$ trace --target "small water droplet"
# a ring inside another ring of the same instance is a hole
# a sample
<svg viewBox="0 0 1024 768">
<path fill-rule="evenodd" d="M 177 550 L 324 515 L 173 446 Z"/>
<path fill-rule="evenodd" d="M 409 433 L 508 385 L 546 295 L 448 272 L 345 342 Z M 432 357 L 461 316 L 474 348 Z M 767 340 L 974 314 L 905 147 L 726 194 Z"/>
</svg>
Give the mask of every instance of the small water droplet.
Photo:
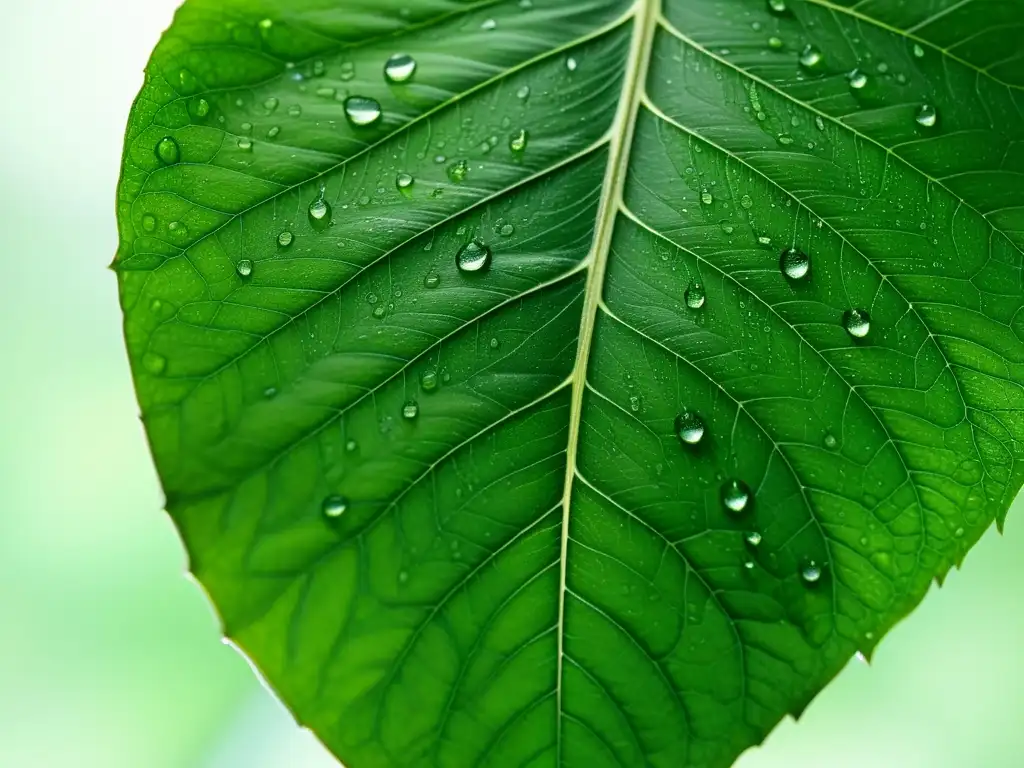
<svg viewBox="0 0 1024 768">
<path fill-rule="evenodd" d="M 150 214 L 145 214 L 142 218 L 141 222 L 144 231 L 149 232 L 155 231 L 157 223 L 156 218 Z"/>
<path fill-rule="evenodd" d="M 705 205 L 709 205 L 713 204 L 714 200 L 713 196 L 710 191 L 704 190 L 701 194 L 701 203 Z"/>
<path fill-rule="evenodd" d="M 346 497 L 338 495 L 332 495 L 325 498 L 322 504 L 322 512 L 324 516 L 330 519 L 338 519 L 348 510 L 349 502 Z"/>
<path fill-rule="evenodd" d="M 146 352 L 143 357 L 143 366 L 147 372 L 153 375 L 160 375 L 166 370 L 166 359 L 161 355 L 151 352 Z"/>
<path fill-rule="evenodd" d="M 383 305 L 377 305 L 373 310 L 371 314 L 376 319 L 382 319 L 386 316 L 387 312 L 387 307 Z"/>
<path fill-rule="evenodd" d="M 303 111 L 301 106 L 296 104 L 289 107 L 288 112 L 288 116 L 295 118 L 301 117 Z"/>
<path fill-rule="evenodd" d="M 357 96 L 350 96 L 345 100 L 344 105 L 345 114 L 350 124 L 356 127 L 366 127 L 371 126 L 379 121 L 382 115 L 381 104 L 372 98 Z"/>
<path fill-rule="evenodd" d="M 276 387 L 271 386 L 266 388 L 263 393 L 264 397 L 267 399 L 273 399 L 277 396 L 278 392 Z"/>
<path fill-rule="evenodd" d="M 696 412 L 685 410 L 681 414 L 677 416 L 675 423 L 676 432 L 679 439 L 686 445 L 698 445 L 704 437 L 706 429 L 704 421 Z"/>
<path fill-rule="evenodd" d="M 325 198 L 326 190 L 322 188 L 317 198 L 309 204 L 308 214 L 310 222 L 314 229 L 318 231 L 322 231 L 330 224 L 332 216 L 332 210 L 330 205 Z"/>
<path fill-rule="evenodd" d="M 268 97 L 264 102 L 264 107 L 269 114 L 271 114 L 276 111 L 280 103 L 278 98 L 274 97 Z"/>
<path fill-rule="evenodd" d="M 721 496 L 723 504 L 728 511 L 734 514 L 740 514 L 746 511 L 749 505 L 751 495 L 749 487 L 741 480 L 733 479 L 724 484 L 721 491 Z"/>
<path fill-rule="evenodd" d="M 398 190 L 407 196 L 411 195 L 411 191 L 415 181 L 414 177 L 408 173 L 402 172 L 397 175 L 396 180 L 396 186 Z"/>
<path fill-rule="evenodd" d="M 239 150 L 248 152 L 252 150 L 253 146 L 253 143 L 251 139 L 247 137 L 240 137 L 237 141 L 237 145 Z"/>
<path fill-rule="evenodd" d="M 514 153 L 520 153 L 524 152 L 528 145 L 529 135 L 525 129 L 520 129 L 519 131 L 511 136 L 509 140 L 509 149 Z"/>
<path fill-rule="evenodd" d="M 822 576 L 822 568 L 815 560 L 807 560 L 801 567 L 800 575 L 804 582 L 808 584 L 815 584 L 819 582 Z"/>
<path fill-rule="evenodd" d="M 237 263 L 236 268 L 238 275 L 244 278 L 250 277 L 252 275 L 254 266 L 252 261 L 248 259 L 242 259 Z"/>
<path fill-rule="evenodd" d="M 500 342 L 498 338 L 492 337 L 490 340 L 489 345 L 492 350 L 497 350 L 500 346 Z"/>
<path fill-rule="evenodd" d="M 454 183 L 461 183 L 465 178 L 469 171 L 469 164 L 465 159 L 461 159 L 448 166 L 447 171 L 448 178 Z"/>
<path fill-rule="evenodd" d="M 484 270 L 489 266 L 492 255 L 491 249 L 485 244 L 478 240 L 472 240 L 461 248 L 456 255 L 456 263 L 459 270 L 464 273 L 476 273 Z"/>
<path fill-rule="evenodd" d="M 684 296 L 684 300 L 687 306 L 691 309 L 699 309 L 703 307 L 706 301 L 706 292 L 702 283 L 698 282 L 692 282 L 686 290 Z"/>
<path fill-rule="evenodd" d="M 800 280 L 804 278 L 808 275 L 810 267 L 810 260 L 808 255 L 797 249 L 793 248 L 782 252 L 780 260 L 780 267 L 785 276 L 792 280 Z"/>
<path fill-rule="evenodd" d="M 799 61 L 802 66 L 809 69 L 817 67 L 822 62 L 822 55 L 819 49 L 812 45 L 807 45 L 800 54 Z"/>
<path fill-rule="evenodd" d="M 487 19 L 481 23 L 481 29 L 485 31 L 490 31 L 494 30 L 497 26 L 497 22 L 493 19 Z"/>
<path fill-rule="evenodd" d="M 403 405 L 402 412 L 403 418 L 407 420 L 415 420 L 419 415 L 419 407 L 417 401 L 410 400 Z"/>
<path fill-rule="evenodd" d="M 870 317 L 868 312 L 860 309 L 855 308 L 845 311 L 843 318 L 843 323 L 844 327 L 850 336 L 857 338 L 865 338 L 868 334 L 870 330 Z"/>
<path fill-rule="evenodd" d="M 959 527 L 955 529 L 954 534 L 955 538 L 960 538 L 964 536 L 965 532 L 964 528 L 963 527 Z"/>
<path fill-rule="evenodd" d="M 156 154 L 159 160 L 165 164 L 170 165 L 178 163 L 180 159 L 180 149 L 178 144 L 174 138 L 168 136 L 161 139 L 156 146 Z"/>
<path fill-rule="evenodd" d="M 436 273 L 429 273 L 424 279 L 424 284 L 425 288 L 430 289 L 434 289 L 439 286 L 441 281 L 440 276 Z"/>
<path fill-rule="evenodd" d="M 915 43 L 913 47 L 913 55 L 917 58 L 921 58 L 925 56 L 925 51 L 921 45 Z"/>
<path fill-rule="evenodd" d="M 436 390 L 438 383 L 438 376 L 436 371 L 432 369 L 428 369 L 421 374 L 420 379 L 421 386 L 424 391 L 429 392 Z"/>
<path fill-rule="evenodd" d="M 291 246 L 294 241 L 294 235 L 289 231 L 283 231 L 278 235 L 277 242 L 281 248 L 287 248 Z"/>
<path fill-rule="evenodd" d="M 752 547 L 758 547 L 761 543 L 763 539 L 762 534 L 757 531 L 749 531 L 743 536 L 747 544 Z"/>
<path fill-rule="evenodd" d="M 407 54 L 400 53 L 391 56 L 387 61 L 385 65 L 384 72 L 386 79 L 393 84 L 401 84 L 409 81 L 413 76 L 417 68 L 417 63 L 413 57 Z"/>
<path fill-rule="evenodd" d="M 517 97 L 521 100 L 525 100 L 529 97 L 531 90 L 528 85 L 524 85 L 518 89 L 516 93 Z"/>
<path fill-rule="evenodd" d="M 782 14 L 787 12 L 788 8 L 785 0 L 768 0 L 768 7 L 773 13 Z"/>
<path fill-rule="evenodd" d="M 937 112 L 934 106 L 926 104 L 921 106 L 916 117 L 916 122 L 922 126 L 927 127 L 932 127 L 936 125 L 937 121 Z"/>
<path fill-rule="evenodd" d="M 753 200 L 749 195 L 745 194 L 740 198 L 740 204 L 743 209 L 750 210 L 753 206 Z"/>
<path fill-rule="evenodd" d="M 848 74 L 848 79 L 850 87 L 857 90 L 863 89 L 867 85 L 868 79 L 866 74 L 857 69 L 855 69 Z"/>
<path fill-rule="evenodd" d="M 358 448 L 358 443 L 353 439 L 349 439 L 346 443 L 345 447 L 347 452 L 351 453 L 356 451 Z"/>
<path fill-rule="evenodd" d="M 210 113 L 210 104 L 205 98 L 199 98 L 192 103 L 192 111 L 195 116 L 199 118 L 204 118 Z"/>
<path fill-rule="evenodd" d="M 570 56 L 566 61 L 566 68 L 570 71 L 574 71 L 578 68 L 578 63 L 576 59 Z"/>
<path fill-rule="evenodd" d="M 782 39 L 776 36 L 771 36 L 773 37 L 769 37 L 767 42 L 770 49 L 775 50 L 780 50 L 784 47 L 784 43 Z"/>
<path fill-rule="evenodd" d="M 826 432 L 825 436 L 823 441 L 826 448 L 830 450 L 834 450 L 838 446 L 838 441 L 836 437 L 830 432 Z"/>
</svg>

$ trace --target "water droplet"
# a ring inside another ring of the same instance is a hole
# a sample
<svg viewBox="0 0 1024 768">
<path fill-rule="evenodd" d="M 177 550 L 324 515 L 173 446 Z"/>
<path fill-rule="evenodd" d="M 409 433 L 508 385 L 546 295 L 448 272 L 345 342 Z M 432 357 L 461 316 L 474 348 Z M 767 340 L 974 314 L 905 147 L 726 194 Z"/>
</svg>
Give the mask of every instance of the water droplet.
<svg viewBox="0 0 1024 768">
<path fill-rule="evenodd" d="M 409 81 L 413 76 L 417 68 L 417 63 L 413 57 L 407 54 L 403 54 L 399 53 L 391 56 L 386 62 L 384 70 L 385 78 L 390 82 L 394 84 L 401 84 Z"/>
<path fill-rule="evenodd" d="M 916 117 L 916 122 L 922 126 L 927 127 L 932 127 L 936 125 L 937 121 L 937 112 L 934 106 L 926 104 L 920 108 Z"/>
<path fill-rule="evenodd" d="M 499 235 L 503 237 L 509 237 L 514 234 L 515 230 L 515 226 L 510 223 L 503 223 L 498 230 Z"/>
<path fill-rule="evenodd" d="M 238 148 L 242 151 L 251 151 L 253 147 L 253 143 L 251 139 L 247 137 L 240 137 L 237 141 Z"/>
<path fill-rule="evenodd" d="M 701 282 L 692 282 L 686 290 L 684 296 L 685 304 L 691 309 L 699 309 L 703 307 L 706 301 L 706 291 Z"/>
<path fill-rule="evenodd" d="M 804 582 L 810 585 L 819 582 L 822 576 L 822 568 L 815 560 L 807 560 L 801 567 L 800 575 Z"/>
<path fill-rule="evenodd" d="M 267 399 L 273 399 L 277 396 L 278 392 L 276 387 L 271 386 L 266 388 L 263 393 L 264 397 Z"/>
<path fill-rule="evenodd" d="M 721 496 L 723 504 L 728 511 L 735 514 L 740 514 L 746 511 L 749 505 L 751 495 L 749 487 L 742 481 L 734 479 L 729 481 L 722 487 Z"/>
<path fill-rule="evenodd" d="M 277 240 L 278 244 L 281 248 L 287 248 L 291 246 L 294 241 L 294 235 L 289 231 L 282 231 L 278 236 Z"/>
<path fill-rule="evenodd" d="M 824 444 L 827 449 L 832 450 L 836 448 L 838 444 L 837 438 L 830 432 L 826 432 L 823 440 Z"/>
<path fill-rule="evenodd" d="M 178 163 L 180 159 L 180 149 L 178 144 L 173 137 L 164 137 L 158 143 L 156 147 L 156 154 L 159 160 L 165 164 L 170 165 Z"/>
<path fill-rule="evenodd" d="M 387 312 L 387 308 L 383 305 L 377 305 L 373 310 L 371 314 L 376 319 L 382 319 L 386 316 Z"/>
<path fill-rule="evenodd" d="M 492 350 L 497 350 L 500 346 L 500 340 L 493 336 L 490 340 L 489 345 Z"/>
<path fill-rule="evenodd" d="M 424 279 L 424 284 L 425 288 L 430 289 L 434 289 L 439 286 L 441 281 L 440 276 L 436 273 L 429 273 Z"/>
<path fill-rule="evenodd" d="M 402 416 L 407 420 L 415 420 L 419 415 L 419 407 L 416 401 L 410 400 L 403 405 L 402 412 Z"/>
<path fill-rule="evenodd" d="M 675 424 L 677 435 L 684 444 L 691 445 L 696 445 L 700 443 L 705 434 L 706 428 L 703 419 L 696 413 L 685 409 L 676 419 Z"/>
<path fill-rule="evenodd" d="M 914 44 L 913 49 L 913 55 L 918 58 L 922 58 L 925 54 L 925 50 L 923 48 L 920 44 Z"/>
<path fill-rule="evenodd" d="M 349 502 L 347 498 L 339 495 L 332 495 L 325 498 L 322 504 L 322 511 L 325 517 L 332 519 L 338 519 L 348 510 Z"/>
<path fill-rule="evenodd" d="M 238 275 L 244 278 L 250 277 L 252 274 L 254 266 L 252 261 L 248 259 L 242 259 L 237 263 L 236 268 Z"/>
<path fill-rule="evenodd" d="M 468 173 L 469 169 L 468 163 L 464 158 L 448 166 L 447 171 L 448 178 L 454 183 L 461 183 L 465 178 Z"/>
<path fill-rule="evenodd" d="M 763 539 L 762 534 L 757 531 L 749 531 L 743 536 L 747 544 L 752 547 L 758 547 L 761 543 Z"/>
<path fill-rule="evenodd" d="M 527 148 L 529 137 L 528 131 L 521 129 L 519 131 L 511 136 L 509 140 L 509 149 L 514 153 L 522 153 Z"/>
<path fill-rule="evenodd" d="M 356 451 L 358 448 L 358 443 L 353 439 L 351 439 L 346 442 L 346 451 L 351 453 Z"/>
<path fill-rule="evenodd" d="M 517 97 L 521 100 L 525 100 L 529 97 L 531 90 L 529 86 L 525 85 L 518 89 L 516 93 Z"/>
<path fill-rule="evenodd" d="M 786 13 L 788 9 L 787 7 L 786 0 L 768 0 L 768 6 L 770 11 L 779 14 Z"/>
<path fill-rule="evenodd" d="M 420 377 L 420 383 L 423 390 L 427 392 L 432 392 L 438 387 L 438 376 L 436 370 L 430 369 L 423 372 Z"/>
<path fill-rule="evenodd" d="M 799 250 L 794 248 L 782 251 L 780 262 L 780 267 L 785 276 L 792 280 L 800 280 L 806 277 L 809 272 L 810 266 L 810 261 L 808 255 Z"/>
<path fill-rule="evenodd" d="M 349 96 L 344 103 L 345 116 L 354 127 L 364 127 L 371 126 L 379 121 L 382 115 L 381 105 L 375 99 L 358 96 Z"/>
<path fill-rule="evenodd" d="M 578 68 L 578 63 L 576 59 L 570 56 L 566 61 L 566 68 L 570 71 L 574 71 Z"/>
<path fill-rule="evenodd" d="M 867 85 L 868 79 L 866 74 L 857 69 L 855 69 L 848 74 L 848 80 L 851 88 L 858 90 L 862 89 Z"/>
<path fill-rule="evenodd" d="M 768 45 L 770 49 L 775 50 L 780 50 L 784 47 L 784 43 L 782 39 L 776 36 L 768 37 Z"/>
<path fill-rule="evenodd" d="M 198 87 L 198 81 L 190 70 L 186 69 L 181 69 L 179 72 L 179 82 L 183 90 L 187 93 L 193 93 Z"/>
<path fill-rule="evenodd" d="M 740 204 L 743 209 L 749 210 L 753 207 L 753 203 L 752 199 L 749 195 L 745 194 L 740 198 Z"/>
<path fill-rule="evenodd" d="M 143 366 L 147 372 L 153 375 L 160 375 L 166 370 L 166 360 L 162 355 L 150 352 L 146 352 L 143 357 Z"/>
<path fill-rule="evenodd" d="M 485 31 L 490 31 L 494 30 L 497 26 L 497 22 L 493 19 L 488 19 L 481 23 L 481 29 Z"/>
<path fill-rule="evenodd" d="M 800 64 L 806 68 L 813 68 L 818 66 L 822 60 L 822 54 L 814 45 L 807 45 L 800 54 L 799 59 Z"/>
<path fill-rule="evenodd" d="M 714 200 L 713 195 L 709 191 L 705 190 L 701 192 L 701 200 L 702 204 L 707 205 L 713 204 Z"/>
<path fill-rule="evenodd" d="M 411 189 L 415 182 L 414 178 L 411 174 L 403 172 L 398 174 L 396 178 L 396 186 L 398 190 L 407 196 L 411 195 Z"/>
<path fill-rule="evenodd" d="M 279 105 L 279 100 L 275 97 L 268 97 L 264 102 L 264 108 L 271 114 L 276 111 Z"/>
<path fill-rule="evenodd" d="M 149 232 L 155 231 L 157 223 L 156 218 L 150 214 L 145 214 L 142 218 L 141 222 L 144 231 Z"/>
<path fill-rule="evenodd" d="M 456 263 L 459 270 L 464 273 L 475 273 L 484 270 L 489 266 L 492 255 L 491 249 L 479 240 L 473 240 L 462 247 L 458 252 L 456 258 Z"/>
<path fill-rule="evenodd" d="M 819 131 L 825 131 L 825 124 L 823 119 L 820 115 L 815 117 L 815 125 Z"/>
<path fill-rule="evenodd" d="M 206 99 L 200 98 L 192 103 L 192 111 L 195 116 L 199 118 L 204 118 L 210 113 L 210 104 Z"/>
<path fill-rule="evenodd" d="M 332 210 L 330 205 L 325 198 L 326 191 L 322 188 L 319 195 L 309 206 L 308 213 L 310 222 L 314 229 L 318 231 L 322 231 L 330 224 L 332 216 Z"/>
<path fill-rule="evenodd" d="M 288 116 L 295 118 L 301 117 L 303 111 L 301 105 L 291 105 L 288 110 Z"/>
<path fill-rule="evenodd" d="M 868 312 L 863 310 L 854 308 L 846 311 L 843 317 L 843 323 L 844 327 L 850 336 L 857 338 L 863 338 L 867 336 L 870 330 L 870 317 Z"/>
</svg>

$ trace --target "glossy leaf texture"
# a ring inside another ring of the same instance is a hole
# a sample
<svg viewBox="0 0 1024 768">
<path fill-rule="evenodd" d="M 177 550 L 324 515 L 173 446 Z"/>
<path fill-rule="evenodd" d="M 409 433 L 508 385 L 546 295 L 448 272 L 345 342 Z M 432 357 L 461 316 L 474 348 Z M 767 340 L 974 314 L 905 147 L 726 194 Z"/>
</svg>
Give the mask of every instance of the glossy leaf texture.
<svg viewBox="0 0 1024 768">
<path fill-rule="evenodd" d="M 868 653 L 1006 510 L 1021 486 L 1024 437 L 1024 3 L 1019 0 L 499 0 L 187 0 L 155 52 L 129 123 L 118 204 L 121 244 L 116 260 L 128 348 L 146 428 L 173 518 L 230 638 L 247 653 L 293 712 L 350 768 L 385 766 L 725 766 L 816 695 L 857 650 Z"/>
</svg>

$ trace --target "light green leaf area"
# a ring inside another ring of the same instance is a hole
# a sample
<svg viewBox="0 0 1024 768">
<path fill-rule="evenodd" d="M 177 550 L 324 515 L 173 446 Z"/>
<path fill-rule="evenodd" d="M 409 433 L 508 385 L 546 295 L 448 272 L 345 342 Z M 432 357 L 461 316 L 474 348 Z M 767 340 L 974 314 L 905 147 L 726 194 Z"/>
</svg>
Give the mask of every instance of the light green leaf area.
<svg viewBox="0 0 1024 768">
<path fill-rule="evenodd" d="M 867 654 L 1006 510 L 1023 483 L 1024 401 L 1024 2 L 1020 0 L 635 0 L 188 0 L 156 50 L 129 124 L 119 197 L 120 249 L 116 259 L 129 353 L 151 448 L 194 573 L 212 597 L 229 637 L 249 655 L 291 710 L 350 768 L 394 766 L 499 767 L 728 766 L 788 713 L 798 714 L 858 649 Z"/>
</svg>

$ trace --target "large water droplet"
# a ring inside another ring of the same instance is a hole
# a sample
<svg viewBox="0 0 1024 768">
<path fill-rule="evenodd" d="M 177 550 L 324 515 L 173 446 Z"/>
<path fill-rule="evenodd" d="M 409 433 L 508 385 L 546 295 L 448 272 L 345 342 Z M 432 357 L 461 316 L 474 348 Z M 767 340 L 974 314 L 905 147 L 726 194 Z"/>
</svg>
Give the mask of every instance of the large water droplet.
<svg viewBox="0 0 1024 768">
<path fill-rule="evenodd" d="M 461 183 L 465 178 L 469 171 L 469 167 L 468 163 L 465 159 L 461 159 L 448 166 L 447 171 L 448 178 L 454 183 Z"/>
<path fill-rule="evenodd" d="M 369 127 L 379 121 L 382 115 L 381 104 L 372 98 L 357 96 L 349 96 L 344 103 L 345 116 L 354 127 Z"/>
<path fill-rule="evenodd" d="M 858 90 L 862 89 L 867 85 L 868 79 L 866 74 L 857 69 L 855 69 L 848 74 L 848 80 L 851 88 Z"/>
<path fill-rule="evenodd" d="M 424 286 L 428 289 L 433 289 L 437 288 L 440 284 L 441 280 L 439 274 L 435 273 L 429 273 L 424 279 Z"/>
<path fill-rule="evenodd" d="M 742 208 L 746 210 L 750 210 L 753 206 L 753 200 L 749 195 L 745 194 L 740 198 L 740 204 Z"/>
<path fill-rule="evenodd" d="M 807 276 L 810 268 L 810 259 L 806 254 L 797 249 L 787 249 L 781 254 L 780 267 L 785 276 L 792 280 L 800 280 Z"/>
<path fill-rule="evenodd" d="M 521 129 L 519 131 L 511 136 L 509 140 L 509 149 L 514 153 L 522 153 L 527 148 L 529 137 L 528 131 Z"/>
<path fill-rule="evenodd" d="M 807 45 L 800 54 L 799 59 L 800 64 L 806 68 L 815 68 L 822 62 L 822 55 L 819 49 L 812 45 Z"/>
<path fill-rule="evenodd" d="M 566 66 L 569 71 L 574 71 L 578 68 L 578 63 L 576 59 L 570 56 L 566 61 Z"/>
<path fill-rule="evenodd" d="M 773 13 L 782 14 L 787 12 L 788 8 L 785 0 L 768 0 L 768 4 L 769 10 L 773 12 Z"/>
<path fill-rule="evenodd" d="M 867 336 L 870 330 L 870 317 L 868 311 L 855 308 L 847 310 L 844 314 L 843 321 L 844 328 L 851 336 L 857 338 L 863 338 Z"/>
<path fill-rule="evenodd" d="M 402 412 L 402 416 L 407 420 L 415 420 L 419 415 L 419 407 L 417 401 L 410 400 L 403 405 Z"/>
<path fill-rule="evenodd" d="M 489 266 L 492 255 L 491 249 L 485 244 L 478 240 L 474 240 L 461 247 L 456 256 L 456 263 L 459 270 L 464 273 L 474 273 L 482 271 Z"/>
<path fill-rule="evenodd" d="M 348 510 L 349 502 L 346 497 L 338 495 L 332 495 L 325 498 L 322 504 L 322 511 L 325 517 L 332 519 L 338 519 Z"/>
<path fill-rule="evenodd" d="M 309 205 L 308 213 L 310 222 L 314 229 L 321 231 L 330 224 L 332 216 L 332 210 L 330 205 L 325 198 L 326 190 L 321 188 L 319 196 Z"/>
<path fill-rule="evenodd" d="M 927 127 L 932 127 L 936 125 L 938 116 L 935 107 L 925 104 L 920 109 L 916 117 L 916 122 L 922 126 Z"/>
<path fill-rule="evenodd" d="M 293 233 L 289 231 L 282 231 L 278 236 L 277 240 L 278 244 L 281 248 L 287 248 L 291 246 L 294 241 Z"/>
<path fill-rule="evenodd" d="M 823 439 L 824 445 L 828 450 L 833 450 L 838 446 L 838 441 L 836 437 L 830 432 L 826 432 Z"/>
<path fill-rule="evenodd" d="M 180 158 L 180 149 L 178 144 L 174 138 L 168 136 L 161 139 L 156 146 L 156 154 L 159 160 L 168 166 L 179 162 Z"/>
<path fill-rule="evenodd" d="M 436 371 L 432 369 L 428 369 L 423 372 L 420 377 L 420 383 L 423 390 L 427 392 L 432 392 L 438 387 L 438 375 Z"/>
<path fill-rule="evenodd" d="M 395 84 L 401 84 L 410 80 L 413 76 L 417 68 L 417 63 L 413 57 L 407 54 L 400 54 L 391 55 L 386 63 L 384 70 L 385 76 L 388 81 Z"/>
<path fill-rule="evenodd" d="M 734 514 L 741 514 L 746 511 L 750 503 L 751 495 L 749 487 L 741 480 L 734 479 L 729 481 L 722 487 L 721 496 L 723 504 L 728 511 Z"/>
<path fill-rule="evenodd" d="M 706 292 L 704 286 L 699 282 L 692 282 L 685 292 L 684 299 L 687 306 L 691 309 L 699 309 L 703 307 L 706 301 Z"/>
<path fill-rule="evenodd" d="M 411 174 L 403 172 L 398 174 L 396 178 L 396 186 L 399 191 L 408 197 L 416 180 L 414 178 Z"/>
<path fill-rule="evenodd" d="M 757 531 L 748 531 L 744 536 L 744 541 L 750 546 L 755 548 L 759 546 L 763 539 L 762 534 Z"/>
<path fill-rule="evenodd" d="M 253 272 L 254 266 L 252 261 L 248 259 L 241 259 L 236 266 L 236 271 L 240 277 L 247 278 L 251 276 Z"/>
<path fill-rule="evenodd" d="M 819 582 L 823 573 L 822 566 L 812 559 L 804 562 L 801 567 L 800 573 L 801 577 L 806 584 L 815 584 Z"/>
<path fill-rule="evenodd" d="M 704 421 L 697 413 L 685 409 L 676 419 L 675 424 L 677 435 L 682 442 L 687 445 L 698 445 L 704 437 L 706 429 Z"/>
</svg>

